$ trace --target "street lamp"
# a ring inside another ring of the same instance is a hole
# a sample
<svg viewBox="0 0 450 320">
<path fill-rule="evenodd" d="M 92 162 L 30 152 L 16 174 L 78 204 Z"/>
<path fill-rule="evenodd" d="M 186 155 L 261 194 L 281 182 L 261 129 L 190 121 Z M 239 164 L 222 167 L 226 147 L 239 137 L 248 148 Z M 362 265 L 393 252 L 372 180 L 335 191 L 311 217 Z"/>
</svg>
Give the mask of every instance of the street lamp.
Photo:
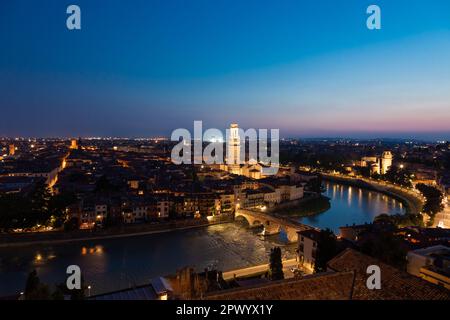
<svg viewBox="0 0 450 320">
<path fill-rule="evenodd" d="M 87 288 L 88 290 L 88 297 L 92 296 L 91 295 L 91 287 L 89 284 Z"/>
</svg>

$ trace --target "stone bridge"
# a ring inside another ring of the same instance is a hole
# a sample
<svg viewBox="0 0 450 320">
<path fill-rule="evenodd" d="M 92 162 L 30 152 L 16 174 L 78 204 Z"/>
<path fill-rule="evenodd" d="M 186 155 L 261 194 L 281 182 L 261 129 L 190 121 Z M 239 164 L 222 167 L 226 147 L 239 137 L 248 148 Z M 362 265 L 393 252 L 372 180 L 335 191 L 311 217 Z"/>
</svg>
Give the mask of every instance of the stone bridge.
<svg viewBox="0 0 450 320">
<path fill-rule="evenodd" d="M 297 232 L 305 230 L 312 229 L 310 226 L 297 222 L 285 217 L 274 214 L 268 214 L 260 211 L 247 209 L 238 209 L 235 213 L 235 220 L 244 219 L 248 222 L 250 227 L 256 227 L 263 226 L 264 228 L 263 233 L 267 235 L 276 234 L 284 231 L 286 234 L 289 242 L 297 242 L 298 238 Z"/>
</svg>

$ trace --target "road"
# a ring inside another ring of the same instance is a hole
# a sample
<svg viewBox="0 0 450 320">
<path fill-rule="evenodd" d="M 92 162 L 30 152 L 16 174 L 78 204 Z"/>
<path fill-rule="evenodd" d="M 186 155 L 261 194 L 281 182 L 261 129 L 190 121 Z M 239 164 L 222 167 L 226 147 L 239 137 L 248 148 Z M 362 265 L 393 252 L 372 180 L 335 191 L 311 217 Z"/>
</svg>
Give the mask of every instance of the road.
<svg viewBox="0 0 450 320">
<path fill-rule="evenodd" d="M 269 264 L 259 265 L 250 267 L 223 272 L 223 276 L 224 280 L 229 280 L 235 277 L 239 278 L 240 277 L 245 277 L 258 274 L 263 273 L 269 270 Z M 289 268 L 297 267 L 297 262 L 295 258 L 293 259 L 289 259 L 283 260 L 283 267 L 286 279 L 292 273 Z"/>
</svg>

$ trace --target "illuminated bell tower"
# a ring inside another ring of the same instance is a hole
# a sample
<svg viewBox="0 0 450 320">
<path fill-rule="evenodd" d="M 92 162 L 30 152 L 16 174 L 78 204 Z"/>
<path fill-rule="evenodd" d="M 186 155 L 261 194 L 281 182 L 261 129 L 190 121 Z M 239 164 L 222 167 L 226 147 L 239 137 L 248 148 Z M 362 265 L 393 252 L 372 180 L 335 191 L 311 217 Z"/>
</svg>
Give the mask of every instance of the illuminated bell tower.
<svg viewBox="0 0 450 320">
<path fill-rule="evenodd" d="M 231 124 L 230 129 L 230 133 L 228 142 L 228 152 L 227 161 L 228 167 L 230 172 L 234 174 L 240 174 L 240 142 L 239 129 L 237 124 Z"/>
<path fill-rule="evenodd" d="M 393 156 L 391 152 L 392 151 L 387 151 L 383 152 L 381 160 L 381 174 L 386 174 L 392 165 L 393 160 Z"/>
<path fill-rule="evenodd" d="M 72 139 L 71 142 L 70 150 L 71 149 L 78 149 L 78 141 L 76 139 Z"/>
<path fill-rule="evenodd" d="M 9 156 L 14 156 L 15 152 L 15 146 L 14 144 L 10 144 L 9 147 Z"/>
</svg>

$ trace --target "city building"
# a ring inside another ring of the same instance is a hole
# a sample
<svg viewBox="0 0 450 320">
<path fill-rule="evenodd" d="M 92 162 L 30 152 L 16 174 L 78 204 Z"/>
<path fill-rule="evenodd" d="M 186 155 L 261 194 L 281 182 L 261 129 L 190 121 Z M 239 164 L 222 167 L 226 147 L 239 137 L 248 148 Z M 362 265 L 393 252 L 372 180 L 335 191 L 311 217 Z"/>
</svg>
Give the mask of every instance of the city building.
<svg viewBox="0 0 450 320">
<path fill-rule="evenodd" d="M 221 193 L 219 194 L 220 200 L 221 209 L 221 213 L 226 214 L 234 213 L 236 205 L 236 199 L 235 194 L 232 190 L 227 192 Z"/>
<path fill-rule="evenodd" d="M 14 144 L 10 144 L 9 147 L 9 156 L 14 156 L 15 154 L 16 148 Z"/>
<path fill-rule="evenodd" d="M 121 300 L 168 300 L 172 298 L 173 289 L 167 279 L 163 277 L 158 277 L 150 279 L 150 283 L 145 285 L 137 286 L 130 288 L 107 293 L 93 296 L 87 298 L 87 300 L 104 300 L 108 301 Z"/>
<path fill-rule="evenodd" d="M 251 158 L 246 160 L 249 156 L 245 149 L 246 141 L 241 141 L 241 137 L 239 134 L 239 128 L 237 124 L 231 124 L 229 131 L 230 132 L 228 141 L 227 142 L 227 154 L 225 164 L 221 164 L 219 168 L 232 174 L 245 176 L 249 178 L 256 179 L 261 179 L 265 177 L 263 169 L 267 164 L 260 163 L 255 159 Z M 244 147 L 244 150 L 241 150 L 241 147 Z"/>
<path fill-rule="evenodd" d="M 197 193 L 192 193 L 184 195 L 184 212 L 188 215 L 192 215 L 197 218 L 211 216 L 221 213 L 221 204 L 220 197 L 214 193 L 202 192 Z"/>
<path fill-rule="evenodd" d="M 241 144 L 238 125 L 236 124 L 231 124 L 229 131 L 230 135 L 227 147 L 228 147 L 227 154 L 227 168 L 230 173 L 235 174 L 241 174 L 241 165 L 244 159 L 241 160 Z"/>
<path fill-rule="evenodd" d="M 70 149 L 78 149 L 78 143 L 77 139 L 72 139 L 71 142 Z"/>
<path fill-rule="evenodd" d="M 315 229 L 308 229 L 310 230 L 298 231 L 298 246 L 297 251 L 299 266 L 302 268 L 306 269 L 311 272 L 314 271 L 317 254 L 319 237 L 320 235 L 320 231 Z"/>
<path fill-rule="evenodd" d="M 355 162 L 355 165 L 361 167 L 369 167 L 371 175 L 377 174 L 381 174 L 383 175 L 387 173 L 391 167 L 393 162 L 393 155 L 391 151 L 384 151 L 380 157 L 376 156 L 367 156 L 361 157 L 361 160 Z"/>
<path fill-rule="evenodd" d="M 240 206 L 243 208 L 254 208 L 263 207 L 265 203 L 265 194 L 268 192 L 272 192 L 272 191 L 265 189 L 259 188 L 261 189 L 247 189 L 242 192 L 243 197 L 241 200 L 242 205 Z"/>
<path fill-rule="evenodd" d="M 328 262 L 328 271 L 333 272 L 354 272 L 353 284 L 351 299 L 358 300 L 450 300 L 450 291 L 446 289 L 409 274 L 406 272 L 386 264 L 377 259 L 361 253 L 353 249 L 346 249 Z M 372 290 L 367 287 L 367 270 L 370 265 L 375 265 L 380 268 L 381 276 L 381 289 L 376 289 Z"/>
<path fill-rule="evenodd" d="M 0 176 L 0 192 L 7 193 L 14 193 L 23 192 L 28 189 L 35 185 L 36 183 L 40 182 L 44 182 L 45 180 L 44 178 L 40 178 L 20 176 Z"/>
<path fill-rule="evenodd" d="M 391 151 L 384 151 L 380 160 L 380 164 L 381 174 L 383 175 L 387 173 L 391 167 L 392 166 L 393 158 Z"/>
<path fill-rule="evenodd" d="M 450 290 L 450 247 L 440 245 L 409 251 L 407 257 L 408 261 L 407 268 L 408 273 L 422 278 L 427 281 L 446 288 Z"/>
<path fill-rule="evenodd" d="M 257 279 L 245 281 L 233 280 L 234 286 L 223 280 L 222 273 L 214 270 L 197 273 L 191 268 L 185 268 L 178 270 L 176 275 L 154 278 L 147 284 L 126 289 L 94 296 L 87 299 L 94 300 L 164 300 L 168 299 L 185 300 L 304 300 L 450 300 L 450 291 L 444 288 L 423 280 L 352 249 L 346 249 L 328 262 L 328 271 L 320 273 L 276 281 L 264 281 L 264 279 Z M 381 273 L 381 289 L 372 290 L 367 287 L 367 268 L 372 265 L 380 266 Z"/>
</svg>

